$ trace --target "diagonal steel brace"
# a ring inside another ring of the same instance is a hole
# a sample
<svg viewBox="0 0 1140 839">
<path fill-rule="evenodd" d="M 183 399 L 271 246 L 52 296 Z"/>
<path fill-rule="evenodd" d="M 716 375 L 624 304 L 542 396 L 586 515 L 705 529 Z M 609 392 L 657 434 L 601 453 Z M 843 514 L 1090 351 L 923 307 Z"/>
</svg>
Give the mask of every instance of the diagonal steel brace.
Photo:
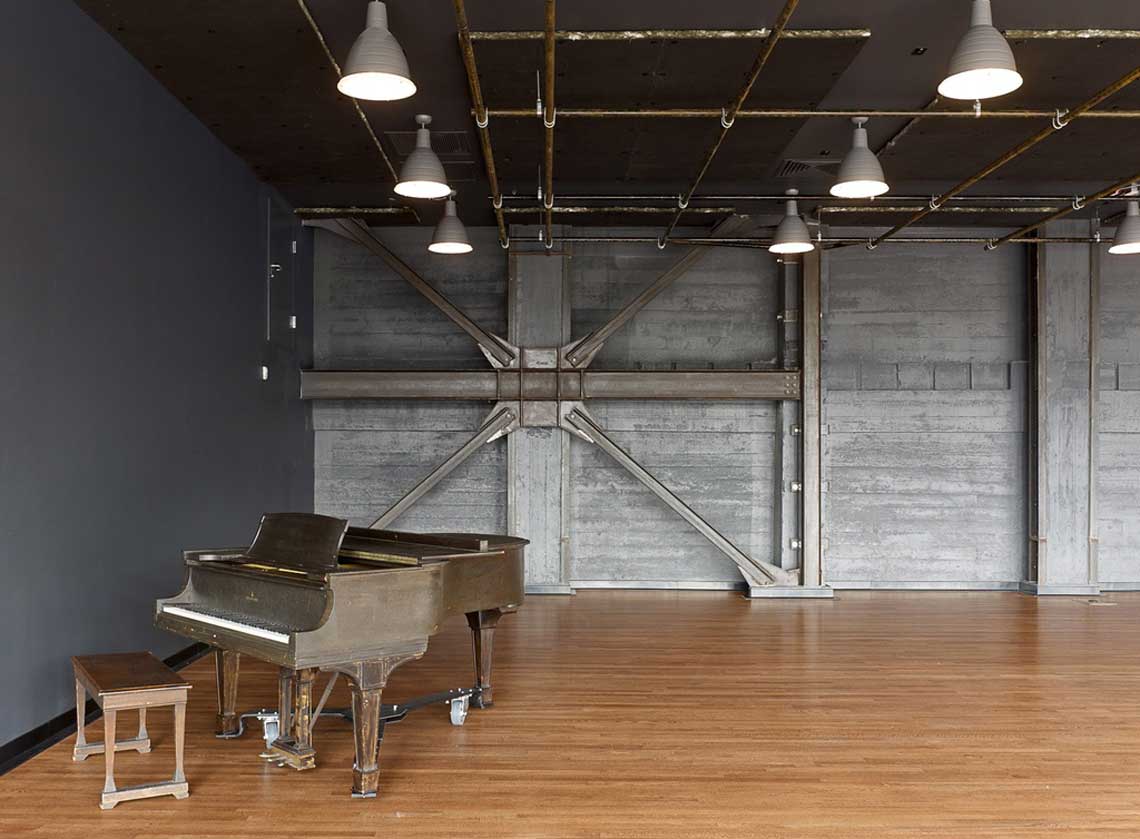
<svg viewBox="0 0 1140 839">
<path fill-rule="evenodd" d="M 514 408 L 499 403 L 491 412 L 480 428 L 473 436 L 370 525 L 374 529 L 384 529 L 426 494 L 445 477 L 464 462 L 483 445 L 509 433 L 518 428 L 519 420 L 518 414 Z"/>
<path fill-rule="evenodd" d="M 372 230 L 360 221 L 349 218 L 330 218 L 304 221 L 305 226 L 318 227 L 354 241 L 376 255 L 476 342 L 493 367 L 502 368 L 517 366 L 519 355 L 518 348 L 477 324 L 378 239 Z"/>
<path fill-rule="evenodd" d="M 562 425 L 565 430 L 597 446 L 608 454 L 737 565 L 742 575 L 751 586 L 797 586 L 799 582 L 798 569 L 783 569 L 773 564 L 753 558 L 740 549 L 645 469 L 604 432 L 581 404 L 571 404 L 562 415 Z"/>
</svg>

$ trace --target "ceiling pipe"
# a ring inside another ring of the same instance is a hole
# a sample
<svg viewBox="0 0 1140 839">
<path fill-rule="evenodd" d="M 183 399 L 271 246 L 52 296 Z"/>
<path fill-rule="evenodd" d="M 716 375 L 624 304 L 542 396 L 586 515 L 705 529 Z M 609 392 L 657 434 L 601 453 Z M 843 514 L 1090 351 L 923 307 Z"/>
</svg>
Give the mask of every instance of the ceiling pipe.
<svg viewBox="0 0 1140 839">
<path fill-rule="evenodd" d="M 458 40 L 469 87 L 473 109 L 473 113 L 478 131 L 485 167 L 485 171 L 491 192 L 491 200 L 497 224 L 500 245 L 505 249 L 509 246 L 509 237 L 502 211 L 502 195 L 499 187 L 488 126 L 489 119 L 480 84 L 465 7 L 464 0 L 454 0 Z"/>
<path fill-rule="evenodd" d="M 756 40 L 768 38 L 774 30 L 767 28 L 754 29 L 656 29 L 634 30 L 562 30 L 554 32 L 557 41 L 618 41 L 625 42 L 635 40 L 725 40 L 748 39 Z M 782 36 L 791 39 L 816 40 L 853 40 L 870 38 L 871 31 L 867 29 L 827 29 L 793 30 L 784 30 Z M 479 31 L 471 33 L 473 40 L 482 41 L 527 41 L 544 40 L 545 31 L 529 30 L 509 31 Z"/>
<path fill-rule="evenodd" d="M 601 205 L 597 206 L 554 206 L 548 210 L 544 207 L 535 206 L 517 207 L 505 207 L 503 212 L 507 214 L 542 214 L 548 212 L 555 214 L 665 214 L 675 212 L 675 207 L 626 206 Z M 702 214 L 706 215 L 731 214 L 736 212 L 735 207 L 691 207 L 684 210 L 685 214 Z"/>
<path fill-rule="evenodd" d="M 664 247 L 681 216 L 683 209 L 688 206 L 693 194 L 699 186 L 749 94 L 754 84 L 784 32 L 788 21 L 798 5 L 799 0 L 787 0 L 769 34 L 763 43 L 746 80 L 735 99 L 724 111 L 721 116 L 721 129 L 716 139 L 708 151 L 690 187 L 678 202 L 678 208 L 666 228 L 659 242 L 659 247 Z"/>
<path fill-rule="evenodd" d="M 772 242 L 772 238 L 726 238 L 678 237 L 672 240 L 675 244 L 697 246 L 749 247 L 767 249 Z M 560 242 L 571 243 L 610 243 L 655 244 L 658 240 L 651 236 L 598 236 L 573 234 L 559 237 Z M 991 240 L 984 237 L 925 237 L 903 237 L 892 240 L 892 244 L 955 245 L 985 245 Z M 1012 241 L 1017 243 L 1034 244 L 1062 243 L 1087 244 L 1099 242 L 1095 237 L 1023 237 Z M 828 245 L 857 245 L 866 243 L 866 238 L 852 237 L 823 236 L 813 238 L 813 242 Z"/>
<path fill-rule="evenodd" d="M 557 115 L 555 100 L 555 0 L 545 0 L 544 78 L 544 95 L 541 112 L 544 129 L 544 172 L 545 182 L 542 197 L 542 201 L 545 208 L 545 234 L 544 243 L 548 251 L 553 247 L 553 237 L 552 233 L 553 217 L 552 209 L 554 198 L 553 184 L 554 146 L 554 131 Z"/>
<path fill-rule="evenodd" d="M 1069 202 L 1074 196 L 1068 195 L 975 195 L 971 196 L 957 196 L 948 200 L 962 203 L 985 202 L 1038 202 L 1042 203 Z M 654 194 L 574 194 L 561 196 L 566 202 L 599 201 L 675 201 L 676 195 Z M 692 201 L 720 201 L 785 202 L 787 197 L 784 193 L 766 194 L 729 194 L 694 196 Z M 824 201 L 833 202 L 848 201 L 851 199 L 839 199 L 827 193 L 807 194 L 800 193 L 799 201 Z M 916 196 L 892 195 L 890 201 L 895 202 L 912 202 L 926 204 L 931 200 L 929 195 Z M 503 195 L 505 201 L 531 200 L 527 195 Z M 1106 201 L 1127 200 L 1123 198 L 1108 197 Z M 856 206 L 873 206 L 869 204 Z"/>
<path fill-rule="evenodd" d="M 1001 119 L 1053 118 L 1058 114 L 1056 109 L 1047 110 L 1041 109 L 970 110 L 948 109 L 935 110 L 928 107 L 923 109 L 801 109 L 787 108 L 741 109 L 735 114 L 739 118 L 760 119 L 853 118 L 857 117 L 880 118 L 900 118 Z M 581 119 L 624 119 L 657 118 L 665 119 L 718 118 L 724 115 L 724 110 L 712 108 L 637 108 L 628 109 L 600 108 L 560 109 L 558 116 L 562 118 Z M 488 108 L 486 113 L 495 118 L 536 118 L 540 116 L 534 108 Z M 1133 109 L 1110 110 L 1084 113 L 1083 118 L 1124 119 L 1140 119 L 1140 110 Z"/>
<path fill-rule="evenodd" d="M 770 28 L 754 29 L 656 29 L 634 30 L 564 30 L 556 32 L 556 39 L 560 41 L 695 40 L 764 39 L 772 33 Z M 1100 28 L 1083 29 L 1005 29 L 1000 31 L 1008 40 L 1125 40 L 1140 39 L 1140 30 Z M 798 40 L 839 39 L 866 39 L 873 33 L 867 29 L 787 29 L 781 37 Z M 544 39 L 544 32 L 535 30 L 481 31 L 472 33 L 473 40 L 481 41 L 532 41 Z"/>
<path fill-rule="evenodd" d="M 387 155 L 367 116 L 361 107 L 358 100 L 350 97 L 357 115 L 366 130 L 386 169 L 394 185 L 399 181 L 398 175 L 390 159 Z M 296 0 L 298 6 L 319 43 L 321 48 L 339 80 L 343 75 L 342 69 L 329 47 L 323 33 L 312 14 L 305 0 Z M 419 222 L 418 212 L 413 208 L 408 209 Z"/>
<path fill-rule="evenodd" d="M 1088 197 L 1074 199 L 1070 205 L 1031 223 L 987 244 L 986 249 L 991 250 L 1043 226 L 1048 223 L 1064 217 L 1086 206 L 1091 203 L 1095 203 L 1124 190 L 1128 190 L 1134 184 L 1140 181 L 1140 171 Z"/>
<path fill-rule="evenodd" d="M 1029 138 L 1008 151 L 992 163 L 938 197 L 931 199 L 928 206 L 868 243 L 868 248 L 872 249 L 901 231 L 921 220 L 937 209 L 946 200 L 953 197 L 974 185 L 1031 149 L 1101 102 L 1123 89 L 1140 77 L 1140 66 L 1135 68 L 1088 99 L 1066 112 L 1058 112 L 1051 123 Z"/>
</svg>

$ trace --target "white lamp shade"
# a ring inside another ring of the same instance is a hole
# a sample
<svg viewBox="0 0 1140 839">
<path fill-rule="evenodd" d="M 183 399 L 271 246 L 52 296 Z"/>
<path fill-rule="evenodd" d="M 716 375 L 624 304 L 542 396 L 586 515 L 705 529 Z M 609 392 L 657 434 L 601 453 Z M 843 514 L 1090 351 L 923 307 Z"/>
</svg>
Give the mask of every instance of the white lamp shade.
<svg viewBox="0 0 1140 839">
<path fill-rule="evenodd" d="M 852 147 L 841 164 L 837 181 L 829 190 L 832 195 L 843 198 L 865 198 L 874 197 L 885 193 L 889 190 L 881 165 L 876 156 L 869 148 L 867 131 L 863 126 L 865 119 L 857 118 L 852 121 L 856 123 Z"/>
<path fill-rule="evenodd" d="M 797 201 L 791 197 L 786 203 L 785 217 L 781 221 L 775 232 L 772 243 L 769 247 L 770 252 L 780 254 L 791 254 L 808 252 L 814 249 L 808 228 L 798 214 Z M 795 190 L 788 190 L 788 194 L 793 196 L 799 193 Z"/>
<path fill-rule="evenodd" d="M 1109 253 L 1120 255 L 1140 253 L 1140 204 L 1136 199 L 1128 202 L 1126 215 L 1116 230 L 1113 242 L 1109 249 Z"/>
<path fill-rule="evenodd" d="M 432 241 L 428 248 L 431 252 L 441 254 L 462 254 L 471 252 L 473 249 L 469 241 L 465 227 L 457 215 L 455 200 L 449 198 L 446 203 L 444 215 L 435 229 Z"/>
<path fill-rule="evenodd" d="M 447 183 L 443 165 L 432 149 L 430 143 L 430 132 L 427 127 L 431 121 L 430 115 L 417 115 L 416 120 L 421 126 L 417 133 L 416 146 L 404 163 L 401 171 L 399 181 L 394 188 L 396 193 L 409 198 L 438 199 L 450 195 L 451 189 Z"/>
<path fill-rule="evenodd" d="M 944 97 L 961 100 L 978 100 L 996 97 L 1012 92 L 1022 85 L 1023 80 L 1017 69 L 1015 60 L 1007 41 L 993 25 L 990 0 L 974 0 L 970 28 L 959 43 L 952 57 L 946 77 L 938 87 L 938 93 Z"/>
<path fill-rule="evenodd" d="M 343 74 L 337 85 L 339 92 L 354 98 L 375 101 L 389 101 L 403 99 L 413 95 L 417 88 L 411 79 L 407 60 L 402 48 L 388 29 L 386 7 L 380 0 L 374 0 L 368 4 L 366 27 L 351 47 L 343 69 Z"/>
</svg>

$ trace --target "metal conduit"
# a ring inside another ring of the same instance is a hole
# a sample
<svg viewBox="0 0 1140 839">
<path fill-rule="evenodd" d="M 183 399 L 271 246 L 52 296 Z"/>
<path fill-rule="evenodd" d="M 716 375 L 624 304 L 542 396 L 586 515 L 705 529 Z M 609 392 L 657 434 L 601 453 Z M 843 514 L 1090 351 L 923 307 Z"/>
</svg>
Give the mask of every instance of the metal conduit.
<svg viewBox="0 0 1140 839">
<path fill-rule="evenodd" d="M 498 229 L 500 245 L 505 249 L 509 244 L 509 237 L 502 211 L 502 197 L 498 183 L 488 127 L 489 118 L 481 90 L 472 43 L 472 36 L 466 14 L 464 0 L 454 0 L 458 38 L 472 101 L 473 109 L 484 160 L 486 174 L 492 194 L 491 199 Z"/>
<path fill-rule="evenodd" d="M 957 196 L 950 200 L 963 203 L 980 202 L 1028 202 L 1051 203 L 1072 201 L 1073 195 L 994 195 L 975 195 L 971 196 Z M 654 194 L 574 194 L 562 196 L 563 200 L 570 202 L 597 201 L 676 201 L 676 195 Z M 720 201 L 785 202 L 789 196 L 783 194 L 722 194 L 717 195 L 694 196 L 692 201 Z M 796 197 L 800 201 L 852 201 L 827 194 L 801 194 Z M 896 202 L 913 202 L 927 204 L 932 196 L 918 196 L 890 195 L 889 200 Z M 526 195 L 505 195 L 503 200 L 510 201 L 532 200 Z M 1127 198 L 1111 196 L 1101 200 L 1110 201 L 1123 201 Z M 874 205 L 872 201 L 865 206 Z"/>
<path fill-rule="evenodd" d="M 765 249 L 773 242 L 770 238 L 723 238 L 680 237 L 670 240 L 675 243 L 697 247 L 745 247 Z M 936 245 L 952 244 L 973 245 L 987 245 L 993 242 L 991 238 L 975 236 L 923 237 L 908 236 L 893 239 L 892 244 L 913 244 Z M 660 240 L 651 236 L 596 236 L 574 234 L 558 238 L 563 243 L 603 243 L 655 244 Z M 1026 244 L 1070 243 L 1083 244 L 1098 243 L 1096 237 L 1055 237 L 1025 236 L 1010 240 L 1015 243 Z M 812 238 L 815 244 L 842 246 L 865 244 L 868 238 L 852 237 L 821 236 Z"/>
<path fill-rule="evenodd" d="M 870 118 L 918 118 L 987 119 L 1049 118 L 1057 116 L 1057 110 L 1029 109 L 985 110 L 929 109 L 820 109 L 764 108 L 760 109 L 741 109 L 736 112 L 736 117 L 762 119 L 849 118 L 862 116 Z M 724 115 L 724 110 L 712 108 L 576 108 L 559 110 L 558 117 L 579 119 L 686 118 L 718 118 Z M 489 108 L 486 112 L 495 118 L 535 118 L 539 116 L 533 108 Z M 1121 110 L 1092 111 L 1082 115 L 1086 118 L 1125 119 L 1140 119 L 1140 110 Z"/>
<path fill-rule="evenodd" d="M 946 200 L 969 188 L 1023 154 L 1098 104 L 1124 88 L 1140 77 L 1140 67 L 1136 67 L 1116 81 L 1096 93 L 1088 99 L 1066 112 L 1057 114 L 1051 123 L 1026 140 L 1016 146 L 974 175 L 961 182 L 937 198 L 932 198 L 928 206 L 873 240 L 867 246 L 873 248 L 932 213 Z"/>
<path fill-rule="evenodd" d="M 1028 233 L 1050 222 L 1064 217 L 1091 203 L 1097 202 L 1122 190 L 1126 190 L 1134 184 L 1140 183 L 1140 171 L 1125 179 L 1121 180 L 1086 198 L 1076 199 L 1068 206 L 1035 221 L 988 244 L 986 250 L 992 250 L 1005 243 L 1014 240 L 1018 237 Z"/>
<path fill-rule="evenodd" d="M 544 78 L 544 98 L 542 112 L 544 131 L 544 173 L 545 183 L 542 198 L 545 209 L 545 231 L 544 244 L 548 250 L 553 247 L 552 228 L 553 217 L 552 208 L 554 199 L 553 184 L 553 165 L 554 131 L 557 114 L 554 96 L 555 74 L 555 0 L 545 0 Z"/>
<path fill-rule="evenodd" d="M 659 243 L 659 247 L 664 247 L 681 216 L 683 208 L 687 207 L 693 194 L 700 184 L 734 122 L 737 114 L 741 109 L 760 73 L 763 69 L 785 29 L 788 21 L 798 5 L 798 0 L 787 0 L 768 36 L 764 41 L 744 84 L 735 99 L 721 115 L 721 129 L 716 139 L 706 155 L 691 185 L 679 202 L 678 208 L 666 228 Z"/>
<path fill-rule="evenodd" d="M 715 29 L 659 29 L 637 30 L 563 30 L 554 32 L 557 41 L 613 41 L 652 40 L 710 40 L 761 39 L 769 37 L 773 30 L 768 28 L 727 30 Z M 785 30 L 782 36 L 792 39 L 817 40 L 849 40 L 870 38 L 871 32 L 867 29 L 814 29 L 810 30 Z M 546 34 L 542 31 L 528 30 L 513 31 L 479 31 L 471 33 L 474 40 L 489 41 L 524 41 L 543 40 Z"/>
</svg>

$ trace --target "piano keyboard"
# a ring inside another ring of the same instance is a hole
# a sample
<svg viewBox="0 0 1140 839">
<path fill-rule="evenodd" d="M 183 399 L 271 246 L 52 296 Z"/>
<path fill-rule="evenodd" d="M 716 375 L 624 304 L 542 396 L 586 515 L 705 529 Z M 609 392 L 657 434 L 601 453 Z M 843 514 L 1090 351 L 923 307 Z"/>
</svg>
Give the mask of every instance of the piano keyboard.
<svg viewBox="0 0 1140 839">
<path fill-rule="evenodd" d="M 182 606 L 166 605 L 161 608 L 164 613 L 201 623 L 284 644 L 289 643 L 289 635 L 280 631 L 279 627 L 252 619 L 248 616 L 223 610 L 199 606 Z"/>
</svg>

